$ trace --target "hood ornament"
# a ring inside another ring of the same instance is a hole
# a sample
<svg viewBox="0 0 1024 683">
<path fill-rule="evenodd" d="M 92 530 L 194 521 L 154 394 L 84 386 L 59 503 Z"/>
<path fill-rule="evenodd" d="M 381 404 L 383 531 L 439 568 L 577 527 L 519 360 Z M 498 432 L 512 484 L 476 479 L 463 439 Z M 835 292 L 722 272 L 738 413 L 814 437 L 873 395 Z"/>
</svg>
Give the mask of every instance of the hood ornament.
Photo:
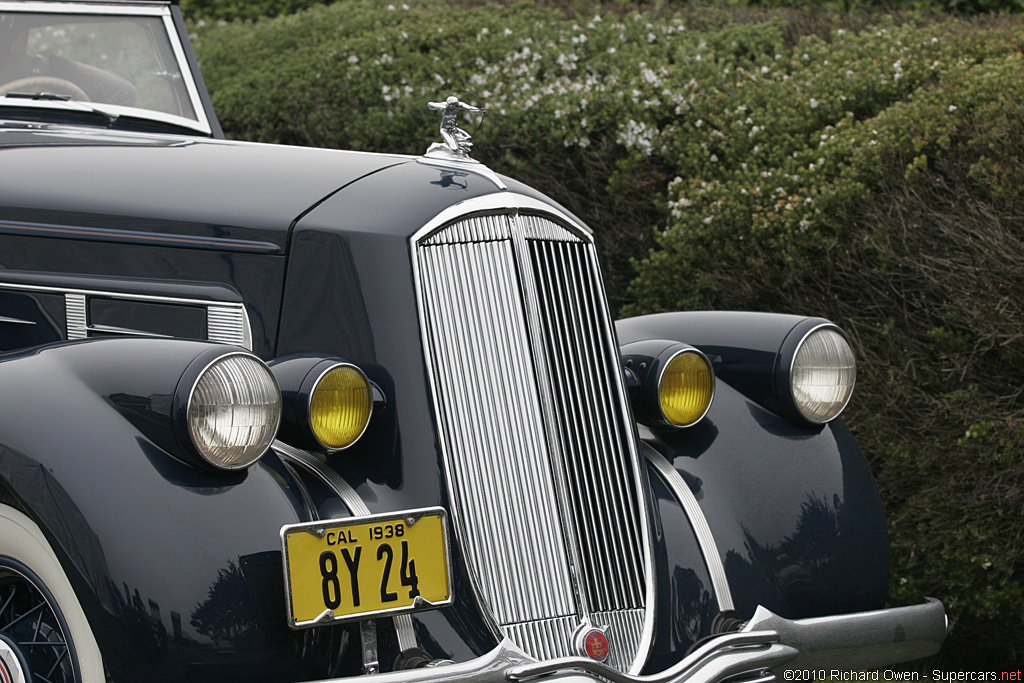
<svg viewBox="0 0 1024 683">
<path fill-rule="evenodd" d="M 428 102 L 428 109 L 442 112 L 439 131 L 443 142 L 432 144 L 423 156 L 418 158 L 419 163 L 447 169 L 454 167 L 460 169 L 459 173 L 452 174 L 450 170 L 443 172 L 441 180 L 437 182 L 441 187 L 466 189 L 466 184 L 453 182 L 455 176 L 466 177 L 466 172 L 485 177 L 500 190 L 508 189 L 502 179 L 490 169 L 468 156 L 472 145 L 471 134 L 457 126 L 459 113 L 473 113 L 485 115 L 488 110 L 469 105 L 460 101 L 456 96 L 449 96 L 444 102 Z"/>
<path fill-rule="evenodd" d="M 429 110 L 442 112 L 440 128 L 440 132 L 443 142 L 432 144 L 425 155 L 432 157 L 446 157 L 452 159 L 464 161 L 470 160 L 469 152 L 472 145 L 471 134 L 462 129 L 458 125 L 458 117 L 461 112 L 486 114 L 486 110 L 469 105 L 460 101 L 455 95 L 449 97 L 443 102 L 428 102 Z"/>
</svg>

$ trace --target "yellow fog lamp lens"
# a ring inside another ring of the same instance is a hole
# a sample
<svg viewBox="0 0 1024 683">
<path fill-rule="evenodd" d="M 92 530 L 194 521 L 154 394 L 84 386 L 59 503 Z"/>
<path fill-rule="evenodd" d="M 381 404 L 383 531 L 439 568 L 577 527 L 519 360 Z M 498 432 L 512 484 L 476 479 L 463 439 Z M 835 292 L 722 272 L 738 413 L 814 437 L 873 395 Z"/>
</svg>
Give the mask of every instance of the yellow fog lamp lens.
<svg viewBox="0 0 1024 683">
<path fill-rule="evenodd" d="M 367 428 L 373 408 L 373 400 L 368 379 L 364 373 L 354 366 L 346 364 L 337 364 L 322 374 L 311 392 L 309 409 L 310 425 L 316 438 L 328 449 L 337 450 L 348 448 L 360 438 Z"/>
<path fill-rule="evenodd" d="M 659 403 L 662 414 L 669 424 L 679 427 L 691 426 L 700 420 L 709 410 L 714 393 L 714 374 L 709 361 L 705 355 L 695 349 L 688 349 L 675 354 L 665 366 L 660 378 L 658 390 Z"/>
</svg>

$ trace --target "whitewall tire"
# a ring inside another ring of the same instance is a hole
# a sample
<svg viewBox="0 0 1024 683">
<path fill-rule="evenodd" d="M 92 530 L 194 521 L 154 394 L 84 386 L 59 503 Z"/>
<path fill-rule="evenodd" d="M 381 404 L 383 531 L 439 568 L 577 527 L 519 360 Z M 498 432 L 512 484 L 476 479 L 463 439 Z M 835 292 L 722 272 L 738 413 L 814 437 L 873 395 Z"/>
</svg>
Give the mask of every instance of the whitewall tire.
<svg viewBox="0 0 1024 683">
<path fill-rule="evenodd" d="M 5 633 L 7 642 L 24 641 L 24 628 L 20 625 L 29 621 L 40 622 L 32 627 L 37 634 L 42 629 L 43 637 L 56 643 L 62 639 L 67 642 L 67 654 L 77 662 L 77 667 L 59 664 L 53 675 L 59 680 L 80 683 L 103 683 L 105 678 L 102 660 L 94 635 L 76 595 L 64 571 L 38 526 L 24 514 L 6 505 L 0 505 L 0 605 L 8 604 L 8 611 L 0 614 L 0 633 Z M 39 654 L 40 649 L 46 652 L 59 650 L 59 645 L 48 646 L 22 646 L 22 654 L 31 667 L 34 662 L 47 662 L 48 654 Z M 30 604 L 35 599 L 34 613 L 11 627 L 11 622 L 18 618 L 17 611 Z M 41 619 L 38 615 L 49 608 L 49 613 Z"/>
</svg>

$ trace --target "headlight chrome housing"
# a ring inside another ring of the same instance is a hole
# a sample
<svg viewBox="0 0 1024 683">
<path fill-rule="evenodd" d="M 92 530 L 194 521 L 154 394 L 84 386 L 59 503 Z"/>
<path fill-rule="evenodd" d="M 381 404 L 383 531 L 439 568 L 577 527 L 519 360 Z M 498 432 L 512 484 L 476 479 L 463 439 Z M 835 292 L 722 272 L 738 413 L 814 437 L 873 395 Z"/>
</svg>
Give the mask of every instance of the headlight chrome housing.
<svg viewBox="0 0 1024 683">
<path fill-rule="evenodd" d="M 849 341 L 838 327 L 830 324 L 818 326 L 804 335 L 797 345 L 789 364 L 788 375 L 788 392 L 794 408 L 805 421 L 818 425 L 827 423 L 840 415 L 852 397 L 856 376 L 856 362 Z"/>
<path fill-rule="evenodd" d="M 218 469 L 231 471 L 246 468 L 261 457 L 269 448 L 278 431 L 281 415 L 281 397 L 277 382 L 267 366 L 253 355 L 246 353 L 231 353 L 216 358 L 201 370 L 189 389 L 186 407 L 187 430 L 193 447 L 206 463 Z"/>
</svg>

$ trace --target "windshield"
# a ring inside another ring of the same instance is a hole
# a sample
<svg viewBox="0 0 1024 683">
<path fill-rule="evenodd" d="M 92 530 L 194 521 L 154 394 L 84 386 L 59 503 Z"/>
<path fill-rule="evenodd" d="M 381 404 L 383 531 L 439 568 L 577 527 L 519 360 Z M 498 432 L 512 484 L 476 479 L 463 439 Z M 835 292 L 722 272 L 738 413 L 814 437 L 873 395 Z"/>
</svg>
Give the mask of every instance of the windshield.
<svg viewBox="0 0 1024 683">
<path fill-rule="evenodd" d="M 137 8 L 137 14 L 126 8 L 117 13 L 25 11 L 15 3 L 0 3 L 0 97 L 0 103 L 33 101 L 53 106 L 65 101 L 87 102 L 116 113 L 151 117 L 172 122 L 178 117 L 206 125 L 197 113 L 194 93 L 182 72 L 182 61 L 171 40 L 171 22 L 165 8 Z M 129 112 L 124 108 L 147 110 Z"/>
</svg>

